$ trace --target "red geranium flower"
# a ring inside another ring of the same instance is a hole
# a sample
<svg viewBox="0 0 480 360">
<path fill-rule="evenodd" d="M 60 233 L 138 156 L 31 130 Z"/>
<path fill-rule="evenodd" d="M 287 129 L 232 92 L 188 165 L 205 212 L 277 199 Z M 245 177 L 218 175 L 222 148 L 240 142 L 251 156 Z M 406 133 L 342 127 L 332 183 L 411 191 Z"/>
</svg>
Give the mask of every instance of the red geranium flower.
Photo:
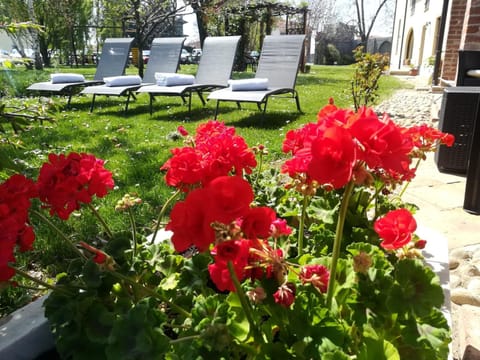
<svg viewBox="0 0 480 360">
<path fill-rule="evenodd" d="M 296 291 L 295 285 L 292 283 L 288 283 L 280 286 L 273 296 L 276 303 L 281 305 L 286 308 L 290 307 L 293 303 L 295 299 L 295 295 Z"/>
<path fill-rule="evenodd" d="M 102 197 L 106 195 L 109 189 L 112 189 L 114 185 L 111 172 L 104 168 L 104 161 L 96 158 L 92 155 L 84 153 L 79 154 L 73 152 L 66 156 L 51 154 L 49 156 L 49 162 L 43 164 L 37 183 L 38 187 L 40 200 L 42 200 L 50 210 L 51 215 L 56 214 L 62 219 L 66 220 L 72 212 L 79 209 L 82 203 L 90 203 L 94 194 L 98 197 Z"/>
<path fill-rule="evenodd" d="M 215 240 L 215 234 L 211 224 L 214 220 L 209 214 L 208 210 L 208 206 L 210 199 L 208 189 L 197 189 L 190 192 L 185 200 L 177 202 L 172 209 L 170 216 L 170 220 L 165 229 L 173 232 L 171 240 L 177 252 L 184 252 L 194 244 L 200 252 L 207 251 L 209 247 Z"/>
<path fill-rule="evenodd" d="M 35 237 L 33 230 L 29 225 L 28 213 L 31 203 L 30 199 L 37 196 L 37 190 L 34 182 L 19 174 L 12 176 L 0 185 L 0 281 L 7 281 L 16 273 L 13 269 L 8 267 L 8 262 L 15 262 L 14 252 L 16 247 L 18 247 L 21 252 L 31 250 Z"/>
<path fill-rule="evenodd" d="M 324 131 L 322 135 L 315 139 L 312 143 L 311 154 L 312 152 L 312 159 L 308 167 L 308 173 L 312 179 L 322 184 L 328 184 L 337 189 L 343 187 L 352 177 L 353 166 L 356 160 L 356 150 L 354 142 L 349 132 L 344 128 L 337 126 L 331 126 Z"/>
<path fill-rule="evenodd" d="M 289 235 L 292 233 L 292 229 L 287 225 L 287 221 L 283 219 L 275 219 L 272 224 L 272 237 L 278 237 L 284 235 Z"/>
<path fill-rule="evenodd" d="M 362 107 L 356 115 L 351 117 L 347 126 L 350 130 L 352 134 L 361 144 L 358 157 L 366 162 L 369 168 L 373 170 L 383 170 L 390 174 L 408 174 L 411 160 L 409 155 L 413 147 L 413 144 L 410 138 L 403 135 L 402 129 L 398 126 L 386 115 L 380 120 L 371 108 Z"/>
<path fill-rule="evenodd" d="M 208 269 L 212 280 L 220 291 L 235 291 L 235 289 L 228 268 L 228 261 L 233 264 L 234 271 L 239 281 L 242 281 L 245 277 L 247 267 L 249 258 L 250 241 L 246 240 L 229 240 L 221 243 L 213 248 L 211 252 L 215 259 L 215 263 L 209 265 Z"/>
<path fill-rule="evenodd" d="M 418 126 L 413 126 L 408 128 L 404 128 L 403 132 L 406 136 L 410 137 L 415 147 L 422 152 L 434 151 L 438 142 L 448 147 L 452 146 L 456 138 L 451 134 L 442 132 L 439 130 L 431 127 L 427 125 L 420 125 Z"/>
<path fill-rule="evenodd" d="M 238 218 L 242 217 L 249 211 L 249 207 L 254 198 L 253 190 L 248 182 L 242 178 L 237 176 L 223 176 L 215 179 L 209 183 L 207 187 L 193 190 L 189 193 L 184 201 L 177 202 L 173 208 L 170 215 L 170 220 L 165 229 L 173 231 L 172 242 L 176 251 L 183 252 L 193 245 L 197 247 L 200 252 L 207 251 L 209 247 L 215 240 L 215 233 L 211 226 L 212 223 L 217 222 L 224 224 L 229 224 Z"/>
<path fill-rule="evenodd" d="M 161 168 L 161 170 L 167 170 L 165 178 L 167 185 L 181 189 L 184 191 L 188 191 L 192 185 L 200 183 L 203 177 L 203 170 L 201 154 L 194 148 L 191 147 L 175 148 L 171 150 L 173 156 L 168 160 L 164 164 Z"/>
<path fill-rule="evenodd" d="M 330 275 L 328 270 L 325 266 L 321 265 L 307 265 L 302 267 L 299 277 L 303 284 L 310 283 L 317 288 L 320 292 L 325 293 L 327 290 Z"/>
<path fill-rule="evenodd" d="M 394 250 L 402 247 L 406 245 L 411 241 L 413 232 L 416 230 L 417 224 L 411 213 L 406 209 L 399 209 L 391 211 L 381 218 L 377 219 L 374 225 L 374 229 L 383 241 L 379 244 L 386 250 Z"/>
<path fill-rule="evenodd" d="M 173 156 L 160 168 L 167 171 L 166 180 L 168 185 L 178 188 L 184 191 L 189 191 L 196 185 L 201 185 L 205 186 L 211 181 L 217 177 L 233 174 L 241 175 L 244 173 L 251 173 L 256 164 L 256 160 L 253 151 L 247 145 L 245 141 L 242 137 L 235 135 L 235 129 L 232 127 L 227 127 L 224 123 L 215 121 L 210 121 L 199 126 L 193 140 L 194 146 L 189 146 L 172 150 Z"/>
<path fill-rule="evenodd" d="M 243 218 L 241 222 L 241 228 L 246 238 L 250 238 L 252 239 L 259 238 L 263 239 L 267 238 L 271 235 L 272 231 L 272 225 L 276 218 L 276 214 L 275 211 L 268 207 L 254 207 L 256 208 L 251 208 Z"/>
</svg>

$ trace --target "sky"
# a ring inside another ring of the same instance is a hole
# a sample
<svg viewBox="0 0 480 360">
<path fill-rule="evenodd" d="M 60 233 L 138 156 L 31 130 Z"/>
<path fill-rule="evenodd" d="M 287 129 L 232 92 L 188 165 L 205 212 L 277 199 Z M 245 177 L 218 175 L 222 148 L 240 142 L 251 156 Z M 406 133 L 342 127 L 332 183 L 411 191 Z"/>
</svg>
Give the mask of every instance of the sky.
<svg viewBox="0 0 480 360">
<path fill-rule="evenodd" d="M 388 4 L 383 7 L 376 21 L 371 35 L 386 36 L 391 35 L 393 18 L 395 5 L 395 1 L 390 0 Z M 353 0 L 336 0 L 335 3 L 337 15 L 342 22 L 351 23 L 357 19 L 355 6 Z M 377 9 L 380 0 L 366 0 L 365 3 L 366 4 L 365 8 L 366 14 L 372 16 L 374 11 Z"/>
<path fill-rule="evenodd" d="M 183 30 L 185 35 L 188 35 L 188 38 L 186 40 L 185 44 L 189 46 L 189 43 L 194 42 L 199 40 L 198 29 L 196 18 L 196 17 L 191 8 L 191 7 L 188 6 L 184 12 L 185 16 L 184 14 L 183 20 L 187 22 L 183 25 Z M 178 6 L 182 6 L 184 5 L 179 2 Z"/>
</svg>

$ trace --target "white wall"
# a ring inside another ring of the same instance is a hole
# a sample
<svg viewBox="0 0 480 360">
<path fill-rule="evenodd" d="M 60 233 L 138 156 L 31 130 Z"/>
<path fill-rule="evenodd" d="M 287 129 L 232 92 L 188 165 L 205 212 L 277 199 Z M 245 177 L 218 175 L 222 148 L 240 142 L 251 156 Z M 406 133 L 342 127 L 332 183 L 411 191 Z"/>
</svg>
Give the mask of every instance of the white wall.
<svg viewBox="0 0 480 360">
<path fill-rule="evenodd" d="M 394 30 L 392 40 L 392 48 L 390 66 L 390 70 L 408 70 L 412 66 L 416 66 L 420 67 L 420 72 L 430 71 L 433 68 L 427 64 L 430 57 L 435 56 L 436 40 L 440 23 L 437 19 L 441 17 L 443 1 L 437 0 L 430 0 L 428 10 L 425 12 L 425 0 L 416 0 L 415 12 L 411 14 L 411 6 L 412 0 L 398 0 L 397 5 L 394 22 Z M 413 44 L 410 55 L 407 49 L 409 34 L 413 35 Z"/>
</svg>

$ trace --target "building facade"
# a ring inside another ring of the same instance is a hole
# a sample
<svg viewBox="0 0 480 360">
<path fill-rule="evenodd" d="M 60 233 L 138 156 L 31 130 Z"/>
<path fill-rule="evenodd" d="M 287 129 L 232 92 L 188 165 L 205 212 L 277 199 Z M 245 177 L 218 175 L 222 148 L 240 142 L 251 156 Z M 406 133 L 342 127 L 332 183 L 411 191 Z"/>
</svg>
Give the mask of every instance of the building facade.
<svg viewBox="0 0 480 360">
<path fill-rule="evenodd" d="M 396 0 L 394 25 L 392 37 L 392 43 L 390 67 L 393 70 L 407 71 L 412 68 L 418 68 L 420 72 L 432 71 L 438 42 L 438 36 L 440 31 L 443 5 L 441 0 Z"/>
<path fill-rule="evenodd" d="M 458 57 L 458 50 L 480 50 L 480 0 L 397 0 L 396 3 L 390 67 L 391 71 L 407 71 L 412 68 L 418 68 L 420 74 L 430 75 L 431 84 L 438 84 L 445 83 L 454 84 L 456 78 Z"/>
</svg>

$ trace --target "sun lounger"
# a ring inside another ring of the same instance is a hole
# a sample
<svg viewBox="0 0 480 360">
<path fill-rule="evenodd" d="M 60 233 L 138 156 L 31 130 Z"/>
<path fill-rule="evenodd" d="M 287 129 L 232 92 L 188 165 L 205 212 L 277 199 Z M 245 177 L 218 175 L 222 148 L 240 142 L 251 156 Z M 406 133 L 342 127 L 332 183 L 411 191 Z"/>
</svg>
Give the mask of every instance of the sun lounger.
<svg viewBox="0 0 480 360">
<path fill-rule="evenodd" d="M 92 113 L 95 103 L 95 99 L 97 95 L 115 96 L 127 96 L 125 108 L 127 112 L 131 96 L 135 98 L 135 91 L 143 85 L 152 85 L 156 83 L 155 74 L 159 72 L 162 73 L 175 73 L 179 65 L 180 54 L 185 38 L 181 37 L 173 37 L 171 38 L 157 38 L 153 40 L 151 47 L 149 61 L 147 65 L 143 80 L 138 76 L 134 77 L 130 76 L 120 76 L 113 78 L 111 83 L 105 83 L 104 85 L 92 86 L 86 88 L 80 93 L 85 94 L 93 94 L 90 110 Z"/>
<path fill-rule="evenodd" d="M 284 95 L 295 99 L 297 108 L 301 112 L 298 94 L 295 88 L 296 80 L 305 37 L 304 35 L 281 35 L 279 36 L 267 36 L 265 37 L 255 77 L 256 78 L 250 79 L 250 85 L 247 79 L 243 85 L 232 81 L 230 87 L 212 92 L 208 97 L 208 100 L 216 100 L 215 120 L 216 119 L 221 101 L 231 101 L 236 102 L 239 107 L 241 102 L 249 102 L 256 103 L 259 109 L 265 112 L 269 98 L 273 96 Z"/>
<path fill-rule="evenodd" d="M 69 106 L 71 101 L 71 97 L 85 87 L 104 83 L 102 78 L 107 77 L 121 75 L 124 73 L 127 63 L 131 45 L 133 38 L 109 38 L 105 40 L 99 62 L 93 80 L 84 80 L 74 79 L 71 75 L 75 74 L 52 74 L 51 81 L 34 83 L 27 88 L 27 90 L 45 94 L 49 94 L 64 95 L 68 96 L 68 100 L 67 105 Z"/>
<path fill-rule="evenodd" d="M 148 93 L 150 98 L 150 114 L 153 114 L 153 101 L 156 96 L 177 96 L 181 97 L 184 103 L 187 103 L 186 97 L 188 97 L 188 110 L 191 111 L 191 103 L 192 93 L 197 93 L 201 101 L 205 106 L 205 101 L 203 97 L 203 92 L 207 92 L 228 86 L 228 80 L 231 75 L 237 47 L 241 36 L 226 36 L 222 37 L 206 37 L 203 50 L 193 84 L 189 84 L 166 86 L 157 84 L 153 85 L 143 86 L 138 89 L 137 93 Z"/>
</svg>

